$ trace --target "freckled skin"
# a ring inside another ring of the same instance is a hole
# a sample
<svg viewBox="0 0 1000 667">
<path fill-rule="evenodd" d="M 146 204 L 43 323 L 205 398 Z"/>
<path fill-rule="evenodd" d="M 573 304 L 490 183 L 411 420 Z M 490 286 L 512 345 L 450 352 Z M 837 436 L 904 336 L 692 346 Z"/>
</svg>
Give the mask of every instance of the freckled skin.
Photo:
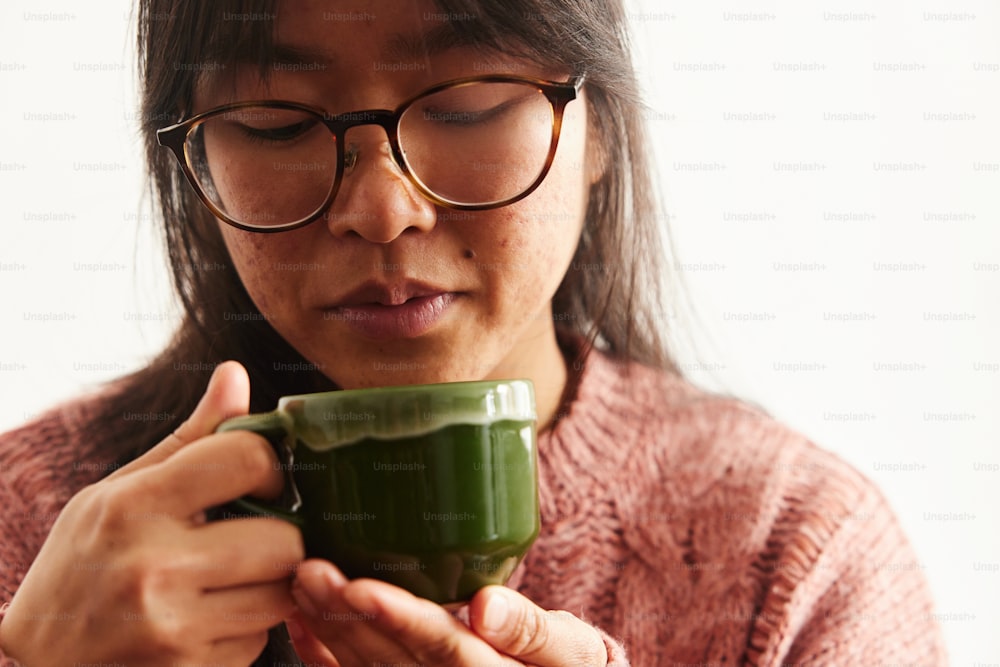
<svg viewBox="0 0 1000 667">
<path fill-rule="evenodd" d="M 343 388 L 515 377 L 526 377 L 536 382 L 541 426 L 555 411 L 567 372 L 557 346 L 550 302 L 568 267 L 581 232 L 588 188 L 586 106 L 582 97 L 567 106 L 556 159 L 543 185 L 525 200 L 504 208 L 478 212 L 459 212 L 437 207 L 420 195 L 387 156 L 384 131 L 372 125 L 354 129 L 347 139 L 360 145 L 358 164 L 346 176 L 327 217 L 295 231 L 272 234 L 251 234 L 220 223 L 229 252 L 252 299 L 279 332 L 297 350 Z M 267 87 L 250 74 L 239 75 L 233 97 L 228 86 L 200 90 L 195 103 L 201 110 L 234 99 L 289 99 L 317 105 L 333 113 L 370 108 L 393 108 L 406 97 L 436 82 L 483 73 L 472 68 L 479 54 L 464 49 L 431 56 L 420 70 L 397 72 L 379 71 L 381 46 L 392 33 L 425 31 L 440 24 L 422 20 L 423 11 L 435 11 L 429 3 L 406 3 L 406 10 L 387 0 L 346 5 L 340 2 L 302 1 L 281 3 L 278 13 L 278 41 L 332 52 L 340 60 L 321 72 L 275 75 Z M 324 309 L 366 281 L 394 282 L 405 279 L 420 281 L 460 294 L 440 322 L 420 337 L 386 342 L 365 338 Z M 324 12 L 367 12 L 374 20 L 350 23 L 320 19 Z M 517 64 L 517 74 L 563 80 L 566 74 Z"/>
</svg>

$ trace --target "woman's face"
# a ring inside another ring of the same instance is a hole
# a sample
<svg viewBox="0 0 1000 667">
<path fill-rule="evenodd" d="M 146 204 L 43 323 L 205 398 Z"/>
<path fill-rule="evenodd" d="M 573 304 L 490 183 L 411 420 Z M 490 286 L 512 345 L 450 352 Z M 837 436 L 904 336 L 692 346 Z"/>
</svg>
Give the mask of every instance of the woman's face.
<svg viewBox="0 0 1000 667">
<path fill-rule="evenodd" d="M 360 148 L 357 164 L 347 171 L 328 215 L 300 229 L 274 234 L 248 233 L 220 223 L 223 236 L 242 281 L 262 314 L 294 348 L 343 388 L 511 377 L 535 377 L 556 350 L 550 301 L 571 261 L 581 231 L 589 183 L 585 100 L 579 98 L 567 105 L 557 154 L 544 183 L 526 199 L 498 210 L 467 212 L 438 207 L 422 196 L 391 160 L 384 130 L 374 125 L 350 129 L 346 141 Z M 501 72 L 564 81 L 567 72 L 547 71 L 510 57 L 483 54 L 461 45 L 424 53 L 422 36 L 449 23 L 461 32 L 463 17 L 445 17 L 431 2 L 287 0 L 279 3 L 275 44 L 311 55 L 302 67 L 275 66 L 269 81 L 262 82 L 254 65 L 238 71 L 234 85 L 204 84 L 196 95 L 196 112 L 235 100 L 278 99 L 307 103 L 334 114 L 362 109 L 395 108 L 401 101 L 436 83 L 462 77 Z M 469 174 L 469 178 L 489 178 L 488 174 Z"/>
</svg>

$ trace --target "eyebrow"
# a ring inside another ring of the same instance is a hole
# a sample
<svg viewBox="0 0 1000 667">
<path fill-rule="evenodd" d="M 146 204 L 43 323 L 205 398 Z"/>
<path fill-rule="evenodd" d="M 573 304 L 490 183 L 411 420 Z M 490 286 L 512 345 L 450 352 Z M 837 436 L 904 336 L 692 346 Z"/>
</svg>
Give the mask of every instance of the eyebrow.
<svg viewBox="0 0 1000 667">
<path fill-rule="evenodd" d="M 308 47 L 288 44 L 274 44 L 271 48 L 269 53 L 265 59 L 266 64 L 278 64 L 287 65 L 311 63 L 317 63 L 328 65 L 332 63 L 330 56 L 322 51 L 313 49 Z"/>
<path fill-rule="evenodd" d="M 391 35 L 381 51 L 380 57 L 387 61 L 411 61 L 446 52 L 454 48 L 473 45 L 475 40 L 467 33 L 463 34 L 457 31 L 448 24 L 444 24 L 423 32 Z M 269 64 L 290 65 L 308 63 L 317 63 L 330 66 L 336 63 L 336 57 L 325 51 L 310 46 L 281 43 L 274 43 L 265 61 Z"/>
<path fill-rule="evenodd" d="M 453 48 L 472 45 L 474 41 L 468 31 L 464 34 L 455 30 L 450 24 L 446 23 L 423 33 L 397 34 L 390 38 L 382 52 L 382 56 L 388 60 L 416 60 L 423 57 L 443 53 Z"/>
</svg>

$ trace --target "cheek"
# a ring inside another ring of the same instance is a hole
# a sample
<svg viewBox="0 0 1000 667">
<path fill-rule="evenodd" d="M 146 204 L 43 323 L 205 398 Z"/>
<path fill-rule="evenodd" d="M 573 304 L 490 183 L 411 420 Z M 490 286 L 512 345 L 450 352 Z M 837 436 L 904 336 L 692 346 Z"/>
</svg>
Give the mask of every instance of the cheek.
<svg viewBox="0 0 1000 667">
<path fill-rule="evenodd" d="M 505 269 L 493 275 L 500 292 L 510 294 L 520 302 L 537 301 L 539 308 L 551 299 L 562 280 L 570 264 L 582 229 L 584 212 L 584 197 L 581 193 L 583 179 L 578 170 L 564 170 L 552 174 L 554 180 L 548 181 L 530 197 L 516 205 L 495 220 L 496 228 L 504 231 L 495 237 L 492 255 L 495 266 Z"/>
<path fill-rule="evenodd" d="M 564 272 L 574 252 L 583 227 L 586 210 L 588 187 L 582 150 L 566 150 L 556 163 L 532 204 L 532 210 L 524 217 L 531 222 L 524 225 L 533 240 L 534 254 L 539 260 L 547 262 L 545 268 L 549 271 Z M 567 149 L 577 149 L 576 144 L 570 144 Z"/>
<path fill-rule="evenodd" d="M 275 248 L 273 243 L 268 245 L 266 235 L 244 232 L 220 223 L 224 240 L 242 282 L 251 298 L 262 313 L 268 314 L 272 312 L 274 305 L 283 302 L 281 290 L 287 285 L 285 280 L 276 280 L 274 268 L 280 261 L 274 254 Z"/>
<path fill-rule="evenodd" d="M 554 274 L 556 286 L 568 267 L 583 227 L 589 190 L 592 179 L 587 156 L 589 130 L 585 98 L 566 107 L 562 132 L 554 161 L 544 181 L 528 198 L 497 212 L 497 226 L 507 232 L 497 240 L 497 252 L 508 255 L 511 262 L 517 263 L 536 280 L 541 276 L 546 276 L 546 286 L 550 285 Z"/>
<path fill-rule="evenodd" d="M 246 144 L 245 140 L 216 140 L 213 147 L 212 134 L 205 138 L 206 150 L 225 157 L 212 159 L 212 183 L 217 194 L 213 202 L 230 216 L 245 222 L 260 224 L 280 224 L 302 219 L 314 213 L 322 204 L 335 179 L 335 163 L 329 159 L 330 143 L 327 136 L 316 131 L 310 141 L 298 146 L 291 158 L 285 152 Z"/>
</svg>

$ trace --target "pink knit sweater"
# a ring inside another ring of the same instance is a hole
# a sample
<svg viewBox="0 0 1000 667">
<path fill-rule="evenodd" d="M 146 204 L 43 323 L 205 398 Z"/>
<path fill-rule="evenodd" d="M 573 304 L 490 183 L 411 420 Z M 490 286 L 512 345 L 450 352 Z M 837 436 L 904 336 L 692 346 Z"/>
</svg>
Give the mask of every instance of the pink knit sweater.
<svg viewBox="0 0 1000 667">
<path fill-rule="evenodd" d="M 680 379 L 593 353 L 584 369 L 574 395 L 552 430 L 539 437 L 542 533 L 509 584 L 545 608 L 570 610 L 618 640 L 612 651 L 616 663 L 638 666 L 825 665 L 869 666 L 946 664 L 945 652 L 928 590 L 913 553 L 884 498 L 867 479 L 838 459 L 744 403 L 703 393 Z M 78 435 L 92 402 L 79 400 L 0 438 L 0 604 L 11 599 L 60 509 L 77 490 L 101 476 L 101 463 Z M 0 666 L 17 664 L 0 655 Z"/>
</svg>

